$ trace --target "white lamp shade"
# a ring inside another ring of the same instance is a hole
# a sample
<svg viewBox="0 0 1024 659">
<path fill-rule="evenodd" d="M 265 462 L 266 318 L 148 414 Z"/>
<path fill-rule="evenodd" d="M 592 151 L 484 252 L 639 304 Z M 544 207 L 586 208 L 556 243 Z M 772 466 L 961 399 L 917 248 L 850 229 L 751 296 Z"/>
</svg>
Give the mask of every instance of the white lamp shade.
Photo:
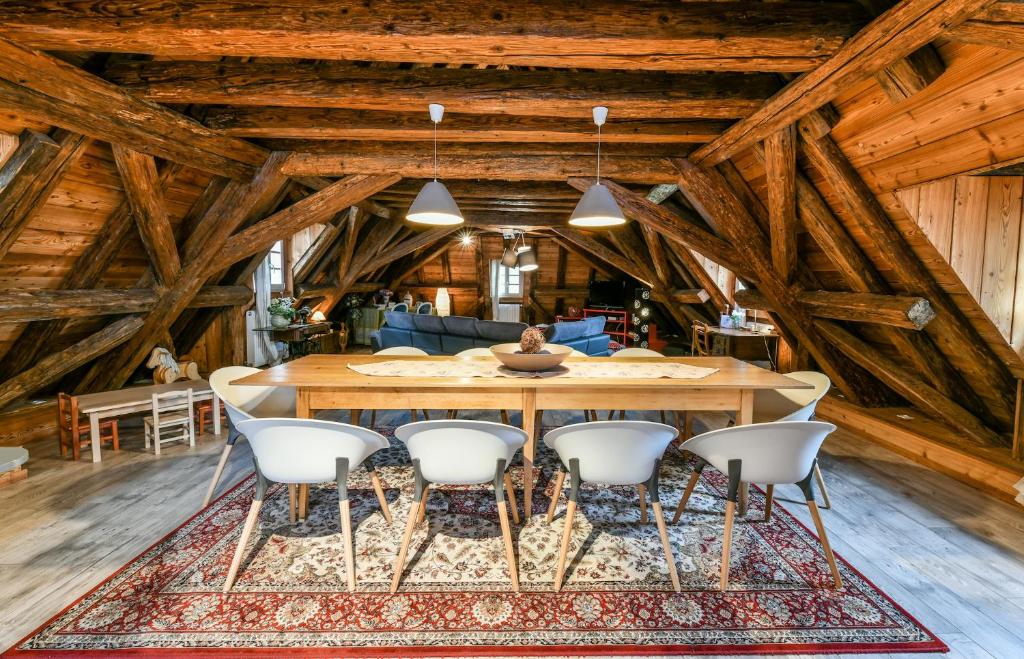
<svg viewBox="0 0 1024 659">
<path fill-rule="evenodd" d="M 438 316 L 450 316 L 450 296 L 447 288 L 442 287 L 437 289 L 434 308 Z"/>
<path fill-rule="evenodd" d="M 569 225 L 584 227 L 604 227 L 624 224 L 627 220 L 607 187 L 599 183 L 595 183 L 584 193 L 573 212 L 569 221 Z"/>
<path fill-rule="evenodd" d="M 518 266 L 520 271 L 528 272 L 538 269 L 538 263 L 536 253 L 532 250 L 521 252 L 518 257 Z"/>
<path fill-rule="evenodd" d="M 463 223 L 464 219 L 455 201 L 442 182 L 436 180 L 427 182 L 417 195 L 409 209 L 406 217 L 409 221 L 422 224 L 437 225 L 453 225 Z"/>
<path fill-rule="evenodd" d="M 510 247 L 504 250 L 501 260 L 501 264 L 509 268 L 516 267 L 518 262 L 517 251 Z"/>
</svg>

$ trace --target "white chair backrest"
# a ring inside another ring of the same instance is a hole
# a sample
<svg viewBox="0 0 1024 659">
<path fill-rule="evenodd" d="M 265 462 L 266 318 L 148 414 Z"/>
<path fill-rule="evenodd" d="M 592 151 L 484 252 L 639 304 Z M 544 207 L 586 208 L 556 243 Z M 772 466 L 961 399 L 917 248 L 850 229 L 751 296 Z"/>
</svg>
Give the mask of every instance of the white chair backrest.
<svg viewBox="0 0 1024 659">
<path fill-rule="evenodd" d="M 209 381 L 212 389 L 224 403 L 228 415 L 235 428 L 242 421 L 252 418 L 295 417 L 295 387 L 233 385 L 229 382 L 260 372 L 257 368 L 242 366 L 230 366 L 218 369 L 210 374 Z"/>
<path fill-rule="evenodd" d="M 837 428 L 831 423 L 812 421 L 786 421 L 739 426 L 712 431 L 697 436 L 682 444 L 681 449 L 691 451 L 705 460 L 718 470 L 727 473 L 729 460 L 742 460 L 741 476 L 743 481 L 775 484 L 799 482 L 808 475 L 821 445 L 829 434 Z"/>
<path fill-rule="evenodd" d="M 188 410 L 191 416 L 194 404 L 193 390 L 190 388 L 183 390 L 171 391 L 160 393 L 153 393 L 151 398 L 152 410 L 153 422 L 159 425 L 159 420 L 160 414 L 183 410 Z"/>
<path fill-rule="evenodd" d="M 378 433 L 361 427 L 335 422 L 309 419 L 268 418 L 247 420 L 239 423 L 237 429 L 247 437 L 262 473 L 271 481 L 283 483 L 318 483 L 336 480 L 336 458 L 348 458 L 350 472 L 360 465 L 371 454 L 390 445 L 388 440 Z"/>
<path fill-rule="evenodd" d="M 548 432 L 544 438 L 545 444 L 557 453 L 567 467 L 571 459 L 579 459 L 580 475 L 583 481 L 615 485 L 633 485 L 647 481 L 653 472 L 655 461 L 660 459 L 668 446 L 678 435 L 678 430 L 671 426 L 654 422 L 621 420 L 593 422 L 568 425 Z"/>
<path fill-rule="evenodd" d="M 610 356 L 614 358 L 625 357 L 664 357 L 663 354 L 653 350 L 642 348 L 633 347 L 631 348 L 626 348 L 616 351 Z"/>
<path fill-rule="evenodd" d="M 478 347 L 476 348 L 469 348 L 456 353 L 456 357 L 467 357 L 489 356 L 493 357 L 493 354 L 489 348 Z"/>
<path fill-rule="evenodd" d="M 409 346 L 397 346 L 395 347 L 385 348 L 373 354 L 378 355 L 411 356 L 429 356 L 428 353 L 421 349 Z"/>
<path fill-rule="evenodd" d="M 588 354 L 583 352 L 576 349 L 572 349 L 570 353 L 570 356 L 575 357 L 586 357 L 590 356 Z"/>
<path fill-rule="evenodd" d="M 829 378 L 822 373 L 811 371 L 800 371 L 784 374 L 788 377 L 813 385 L 815 389 L 778 389 L 755 392 L 755 415 L 759 421 L 807 421 L 813 416 L 817 403 L 827 394 L 831 385 Z"/>
<path fill-rule="evenodd" d="M 395 437 L 405 443 L 412 459 L 419 460 L 421 472 L 426 480 L 433 483 L 456 485 L 480 484 L 494 480 L 497 461 L 502 458 L 509 465 L 515 454 L 526 442 L 526 433 L 520 429 L 498 423 L 469 420 L 437 420 L 407 424 L 395 429 Z"/>
</svg>

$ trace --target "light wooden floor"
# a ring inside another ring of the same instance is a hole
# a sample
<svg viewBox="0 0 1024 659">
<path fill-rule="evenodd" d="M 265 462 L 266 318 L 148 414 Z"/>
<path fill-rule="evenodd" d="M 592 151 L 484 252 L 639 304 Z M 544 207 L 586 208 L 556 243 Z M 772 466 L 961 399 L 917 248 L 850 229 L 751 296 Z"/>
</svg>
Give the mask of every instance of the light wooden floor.
<svg viewBox="0 0 1024 659">
<path fill-rule="evenodd" d="M 823 514 L 835 549 L 952 647 L 952 657 L 1024 657 L 1024 507 L 998 501 L 841 431 L 829 438 L 822 462 L 836 508 Z M 10 646 L 189 517 L 199 507 L 222 444 L 210 434 L 201 437 L 195 449 L 171 444 L 159 459 L 142 449 L 141 425 L 125 426 L 121 453 L 106 451 L 101 464 L 60 460 L 51 441 L 28 445 L 32 456 L 29 480 L 0 489 L 0 649 Z M 252 470 L 249 447 L 241 441 L 229 464 L 221 491 Z M 798 492 L 780 491 L 781 503 L 810 525 L 805 507 L 784 501 Z M 379 422 L 399 424 L 408 421 L 408 414 L 383 414 Z"/>
</svg>

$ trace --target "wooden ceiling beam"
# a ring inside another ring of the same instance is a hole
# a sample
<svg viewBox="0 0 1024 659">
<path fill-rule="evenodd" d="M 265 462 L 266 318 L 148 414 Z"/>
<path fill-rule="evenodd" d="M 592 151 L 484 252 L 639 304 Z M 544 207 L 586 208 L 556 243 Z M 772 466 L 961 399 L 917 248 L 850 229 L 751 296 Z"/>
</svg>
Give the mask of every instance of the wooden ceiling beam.
<svg viewBox="0 0 1024 659">
<path fill-rule="evenodd" d="M 1013 50 L 1024 50 L 1024 4 L 1013 0 L 995 2 L 966 21 L 948 31 L 945 36 L 956 41 Z"/>
<path fill-rule="evenodd" d="M 922 297 L 871 293 L 820 291 L 804 291 L 797 294 L 797 300 L 814 317 L 854 322 L 884 325 L 919 331 L 935 318 L 935 312 L 928 301 Z M 770 312 L 775 311 L 765 297 L 755 289 L 748 288 L 735 292 L 735 300 L 741 307 L 758 309 Z"/>
<path fill-rule="evenodd" d="M 621 254 L 603 244 L 587 233 L 570 227 L 551 229 L 555 234 L 592 256 L 620 271 L 649 286 L 655 286 L 657 282 L 652 273 L 647 272 L 643 265 L 635 263 Z"/>
<path fill-rule="evenodd" d="M 735 124 L 718 138 L 694 152 L 690 160 L 704 166 L 715 165 L 746 149 L 829 102 L 843 90 L 924 46 L 990 4 L 994 0 L 904 0 L 874 20 L 855 36 L 843 44 L 825 63 L 790 83 L 753 114 Z"/>
<path fill-rule="evenodd" d="M 407 159 L 423 159 L 432 162 L 434 152 L 432 143 L 428 141 L 414 142 L 391 142 L 371 140 L 353 141 L 311 140 L 276 140 L 261 140 L 260 144 L 275 151 L 288 151 L 311 154 L 344 155 L 356 157 L 382 156 Z M 476 143 L 456 142 L 438 146 L 438 153 L 442 175 L 446 159 L 454 157 L 497 156 L 513 154 L 520 156 L 577 155 L 589 157 L 593 161 L 596 157 L 597 145 L 596 140 L 588 142 L 539 143 L 494 142 Z M 648 144 L 615 143 L 602 145 L 601 154 L 602 160 L 650 156 L 677 157 L 686 155 L 692 151 L 692 145 L 682 144 Z"/>
<path fill-rule="evenodd" d="M 432 141 L 434 134 L 432 125 L 424 119 L 423 112 L 393 112 L 307 107 L 223 107 L 210 109 L 204 119 L 205 125 L 226 135 L 247 138 L 322 140 Z M 542 143 L 586 142 L 597 141 L 592 121 L 560 117 L 445 113 L 444 121 L 436 128 L 439 142 L 489 142 Z M 731 123 L 725 120 L 685 119 L 619 119 L 607 124 L 602 134 L 603 143 L 658 144 L 706 143 L 720 135 Z"/>
<path fill-rule="evenodd" d="M 4 2 L 0 31 L 39 49 L 144 53 L 178 59 L 195 59 L 222 56 L 308 58 L 381 61 L 626 69 L 803 71 L 814 67 L 868 20 L 856 3 L 834 3 L 824 12 L 818 3 L 786 1 L 768 7 L 701 2 L 595 0 L 587 3 L 541 0 L 524 0 L 481 3 L 457 2 L 412 6 L 400 0 L 343 0 L 326 5 L 312 0 L 257 0 L 241 4 L 218 0 L 191 2 L 189 11 L 158 3 L 144 6 L 125 0 L 106 1 L 100 5 L 42 0 Z"/>
<path fill-rule="evenodd" d="M 748 116 L 779 88 L 773 75 L 724 73 L 710 74 L 677 74 L 658 72 L 631 72 L 417 68 L 413 69 L 367 68 L 348 63 L 170 62 L 120 61 L 108 68 L 104 75 L 130 93 L 153 102 L 176 104 L 211 104 L 253 106 L 341 108 L 358 110 L 421 113 L 423 126 L 431 128 L 424 109 L 428 103 L 443 103 L 449 112 L 460 114 L 517 115 L 589 119 L 594 105 L 606 105 L 615 119 L 733 119 Z"/>
<path fill-rule="evenodd" d="M 507 201 L 521 200 L 526 201 L 565 201 L 574 204 L 578 202 L 580 194 L 565 185 L 564 181 L 552 182 L 545 181 L 525 182 L 499 182 L 491 180 L 454 180 L 444 183 L 455 199 L 460 202 L 477 199 L 491 200 L 500 199 Z M 386 190 L 383 195 L 404 195 L 414 197 L 429 179 L 404 179 Z"/>
<path fill-rule="evenodd" d="M 776 272 L 784 281 L 791 282 L 796 273 L 797 261 L 797 238 L 798 222 L 796 206 L 796 140 L 795 127 L 791 125 L 782 128 L 767 137 L 764 144 L 768 210 L 772 262 Z"/>
<path fill-rule="evenodd" d="M 440 161 L 440 174 L 442 179 L 482 179 L 516 181 L 562 181 L 574 177 L 592 176 L 594 169 L 594 156 L 576 155 L 521 155 L 505 152 L 495 152 L 489 155 L 461 156 L 442 155 Z M 434 170 L 432 159 L 409 158 L 397 153 L 393 156 L 380 154 L 360 155 L 293 153 L 285 164 L 283 172 L 290 176 L 345 176 L 353 174 L 376 174 L 380 172 L 391 172 L 401 177 L 422 178 L 433 176 Z M 671 159 L 664 157 L 624 157 L 602 159 L 602 173 L 616 180 L 649 184 L 667 182 L 675 178 L 671 170 Z"/>
<path fill-rule="evenodd" d="M 88 318 L 101 315 L 115 315 L 150 311 L 158 301 L 160 296 L 158 290 L 145 288 L 134 289 L 101 289 L 14 290 L 6 292 L 0 303 L 0 323 L 18 323 L 34 321 L 74 318 Z M 252 298 L 252 291 L 244 286 L 208 286 L 201 289 L 188 306 L 194 308 L 231 306 L 245 303 Z"/>
<path fill-rule="evenodd" d="M 360 268 L 362 274 L 370 272 L 382 266 L 395 261 L 418 250 L 445 239 L 454 232 L 460 230 L 460 226 L 451 226 L 428 229 L 404 240 L 390 248 L 384 250 L 376 256 L 362 264 Z"/>
<path fill-rule="evenodd" d="M 162 106 L 141 99 L 94 75 L 42 52 L 32 50 L 4 38 L 0 38 L 0 106 L 18 110 L 33 118 L 89 137 L 126 145 L 133 149 L 220 175 L 247 178 L 267 157 L 267 150 L 237 138 L 220 135 L 191 119 Z"/>
</svg>

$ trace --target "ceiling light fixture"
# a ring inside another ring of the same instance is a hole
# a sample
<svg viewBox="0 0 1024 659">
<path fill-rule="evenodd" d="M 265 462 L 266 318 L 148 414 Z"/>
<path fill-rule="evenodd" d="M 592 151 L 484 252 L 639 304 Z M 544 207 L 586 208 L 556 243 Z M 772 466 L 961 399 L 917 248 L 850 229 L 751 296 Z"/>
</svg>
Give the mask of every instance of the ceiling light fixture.
<svg viewBox="0 0 1024 659">
<path fill-rule="evenodd" d="M 438 179 L 437 132 L 437 126 L 443 118 L 444 106 L 440 104 L 429 104 L 429 113 L 434 126 L 434 180 L 426 183 L 417 195 L 409 209 L 405 219 L 415 223 L 431 225 L 454 225 L 463 223 L 464 219 L 455 201 L 445 186 Z"/>
<path fill-rule="evenodd" d="M 592 109 L 594 121 L 598 128 L 597 165 L 597 171 L 596 182 L 586 190 L 570 217 L 569 224 L 573 226 L 590 228 L 615 226 L 626 223 L 626 219 L 607 186 L 600 184 L 600 164 L 601 128 L 607 119 L 608 107 L 598 106 Z"/>
<path fill-rule="evenodd" d="M 518 261 L 518 267 L 521 272 L 527 272 L 537 270 L 539 266 L 537 259 L 536 254 L 532 249 L 519 253 L 517 261 Z"/>
</svg>

